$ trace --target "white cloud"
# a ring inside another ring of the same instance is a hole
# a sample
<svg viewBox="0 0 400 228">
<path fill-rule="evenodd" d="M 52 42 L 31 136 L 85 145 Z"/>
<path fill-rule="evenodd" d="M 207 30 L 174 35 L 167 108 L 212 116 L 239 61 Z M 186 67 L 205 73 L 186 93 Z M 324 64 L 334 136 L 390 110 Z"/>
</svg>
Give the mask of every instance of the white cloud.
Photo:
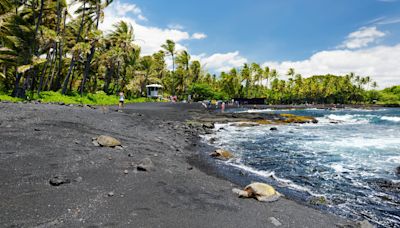
<svg viewBox="0 0 400 228">
<path fill-rule="evenodd" d="M 395 24 L 400 23 L 400 17 L 380 17 L 375 19 L 371 21 L 370 20 L 370 24 L 378 25 L 382 25 Z"/>
<path fill-rule="evenodd" d="M 400 67 L 399 63 L 400 59 L 400 44 L 392 46 L 380 46 L 359 50 L 342 50 L 322 51 L 313 55 L 308 59 L 300 61 L 269 62 L 265 62 L 262 66 L 268 66 L 277 69 L 280 75 L 285 75 L 288 69 L 292 67 L 299 73 L 306 77 L 314 75 L 323 75 L 327 74 L 344 75 L 353 72 L 361 76 L 369 76 L 378 83 L 379 87 L 382 88 L 393 85 L 400 84 Z"/>
<path fill-rule="evenodd" d="M 234 51 L 236 52 L 220 53 L 216 53 L 210 56 L 206 56 L 206 54 L 202 54 L 197 56 L 192 56 L 192 59 L 197 60 L 199 60 L 205 68 L 209 69 L 213 71 L 220 72 L 224 71 L 227 72 L 232 68 L 236 68 L 241 66 L 248 61 L 247 59 L 241 56 L 240 55 L 239 51 Z"/>
<path fill-rule="evenodd" d="M 202 33 L 195 33 L 192 35 L 192 39 L 204 39 L 208 36 L 206 34 Z"/>
<path fill-rule="evenodd" d="M 148 20 L 142 14 L 141 16 L 142 11 L 136 5 L 127 3 L 122 3 L 118 0 L 117 0 L 105 9 L 105 17 L 103 23 L 100 24 L 100 29 L 104 31 L 109 31 L 113 29 L 112 25 L 122 20 L 128 22 L 133 26 L 135 37 L 135 41 L 141 48 L 143 55 L 148 55 L 156 52 L 161 50 L 161 45 L 164 44 L 167 39 L 170 39 L 176 42 L 176 50 L 187 50 L 187 48 L 180 42 L 193 39 L 198 39 L 201 33 L 195 33 L 192 35 L 182 29 L 177 25 L 173 28 L 161 28 L 153 26 L 147 26 L 139 23 L 138 20 Z M 136 17 L 132 17 L 131 13 L 136 15 Z M 206 36 L 205 34 L 202 35 Z"/>
<path fill-rule="evenodd" d="M 178 24 L 170 24 L 169 23 L 168 28 L 172 29 L 183 30 L 184 28 L 182 25 Z"/>
<path fill-rule="evenodd" d="M 126 14 L 131 13 L 135 15 L 140 15 L 142 13 L 141 9 L 134 4 L 124 3 L 119 2 L 121 1 L 116 1 L 114 7 L 118 9 L 117 12 L 116 10 L 117 15 L 121 16 L 125 16 Z"/>
<path fill-rule="evenodd" d="M 377 41 L 377 39 L 384 37 L 386 35 L 384 32 L 380 31 L 375 27 L 374 26 L 372 27 L 363 27 L 356 31 L 351 33 L 347 36 L 347 39 L 338 47 L 343 48 L 354 49 L 358 48 L 367 47 L 368 45 Z"/>
<path fill-rule="evenodd" d="M 144 21 L 148 21 L 148 19 L 142 15 L 138 15 L 138 19 Z"/>
</svg>

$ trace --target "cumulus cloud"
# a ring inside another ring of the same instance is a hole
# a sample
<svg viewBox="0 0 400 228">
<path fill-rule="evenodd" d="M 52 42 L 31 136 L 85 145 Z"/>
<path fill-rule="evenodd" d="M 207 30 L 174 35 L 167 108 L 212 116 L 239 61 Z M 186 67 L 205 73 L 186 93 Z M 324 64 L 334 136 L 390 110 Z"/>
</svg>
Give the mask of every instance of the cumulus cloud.
<svg viewBox="0 0 400 228">
<path fill-rule="evenodd" d="M 393 85 L 400 84 L 400 67 L 399 63 L 400 57 L 400 44 L 392 46 L 378 46 L 370 48 L 355 50 L 341 49 L 343 50 L 322 51 L 313 55 L 308 59 L 300 61 L 267 62 L 262 65 L 267 66 L 277 69 L 280 75 L 285 75 L 288 69 L 292 67 L 299 73 L 306 77 L 314 75 L 324 75 L 330 73 L 330 74 L 343 75 L 353 72 L 361 76 L 371 76 L 373 80 L 377 81 L 380 88 L 382 88 Z"/>
<path fill-rule="evenodd" d="M 374 26 L 372 27 L 363 27 L 356 31 L 351 33 L 347 36 L 347 38 L 339 47 L 343 48 L 354 49 L 359 48 L 366 47 L 370 44 L 375 42 L 380 38 L 384 37 L 386 35 L 384 32 L 380 31 Z"/>
<path fill-rule="evenodd" d="M 118 9 L 117 14 L 117 15 L 121 16 L 125 16 L 126 14 L 131 13 L 135 15 L 141 15 L 142 13 L 141 9 L 134 4 L 124 3 L 119 2 L 121 1 L 116 1 L 114 6 Z"/>
<path fill-rule="evenodd" d="M 192 39 L 204 39 L 208 36 L 206 34 L 202 33 L 195 33 L 192 35 Z"/>
<path fill-rule="evenodd" d="M 176 42 L 176 50 L 184 50 L 188 49 L 180 42 L 194 39 L 198 39 L 202 33 L 195 33 L 192 35 L 182 29 L 184 27 L 166 28 L 161 28 L 153 26 L 147 26 L 137 21 L 141 20 L 143 21 L 148 20 L 142 14 L 140 8 L 133 4 L 127 3 L 122 3 L 118 0 L 113 2 L 110 6 L 105 9 L 105 17 L 103 23 L 100 24 L 100 29 L 106 32 L 112 30 L 114 24 L 122 20 L 131 24 L 134 28 L 135 40 L 136 43 L 141 46 L 142 54 L 147 55 L 154 53 L 161 50 L 161 46 L 168 38 Z M 204 33 L 203 36 L 207 36 Z"/>
<path fill-rule="evenodd" d="M 248 60 L 240 55 L 239 51 L 234 51 L 236 52 L 220 53 L 216 53 L 209 56 L 205 55 L 207 54 L 203 54 L 196 56 L 192 56 L 192 59 L 197 60 L 199 60 L 205 68 L 216 72 L 220 72 L 224 71 L 227 72 L 232 68 L 236 68 L 241 66 L 248 61 Z"/>
</svg>

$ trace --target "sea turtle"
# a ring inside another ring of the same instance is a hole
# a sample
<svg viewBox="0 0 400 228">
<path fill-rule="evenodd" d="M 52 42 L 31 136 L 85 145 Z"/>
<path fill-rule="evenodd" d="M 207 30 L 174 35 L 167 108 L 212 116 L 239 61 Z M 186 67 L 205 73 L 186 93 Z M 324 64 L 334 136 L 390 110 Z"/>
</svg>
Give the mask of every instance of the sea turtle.
<svg viewBox="0 0 400 228">
<path fill-rule="evenodd" d="M 110 136 L 102 135 L 101 135 L 96 138 L 93 138 L 93 144 L 104 147 L 114 147 L 121 146 L 121 142 L 118 140 Z"/>
<path fill-rule="evenodd" d="M 227 160 L 232 158 L 234 157 L 229 151 L 221 149 L 218 149 L 213 152 L 211 154 L 210 152 L 210 156 L 215 158 L 223 160 Z"/>
<path fill-rule="evenodd" d="M 283 195 L 276 191 L 273 187 L 269 185 L 264 183 L 255 182 L 248 185 L 242 190 L 235 188 L 232 191 L 237 194 L 241 197 L 250 198 L 255 198 L 259 201 L 268 202 L 272 202 L 278 200 L 280 196 L 282 196 Z"/>
</svg>

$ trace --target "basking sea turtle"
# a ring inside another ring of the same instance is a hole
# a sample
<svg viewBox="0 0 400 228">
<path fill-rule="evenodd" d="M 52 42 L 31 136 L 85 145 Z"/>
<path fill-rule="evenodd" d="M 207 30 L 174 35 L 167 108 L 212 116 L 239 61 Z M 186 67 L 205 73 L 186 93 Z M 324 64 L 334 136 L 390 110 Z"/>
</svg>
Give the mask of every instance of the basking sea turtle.
<svg viewBox="0 0 400 228">
<path fill-rule="evenodd" d="M 215 158 L 223 160 L 227 160 L 232 158 L 234 157 L 229 151 L 221 149 L 218 149 L 213 152 L 211 154 L 210 152 L 210 156 Z"/>
<path fill-rule="evenodd" d="M 255 182 L 249 185 L 248 185 L 242 190 L 235 188 L 232 191 L 237 194 L 241 197 L 250 198 L 255 198 L 259 201 L 268 202 L 272 202 L 278 200 L 280 196 L 282 196 L 283 195 L 276 191 L 273 187 L 269 185 L 264 183 Z"/>
<path fill-rule="evenodd" d="M 121 142 L 118 140 L 110 136 L 102 135 L 101 135 L 96 138 L 93 138 L 93 144 L 104 147 L 114 147 L 121 146 Z"/>
</svg>

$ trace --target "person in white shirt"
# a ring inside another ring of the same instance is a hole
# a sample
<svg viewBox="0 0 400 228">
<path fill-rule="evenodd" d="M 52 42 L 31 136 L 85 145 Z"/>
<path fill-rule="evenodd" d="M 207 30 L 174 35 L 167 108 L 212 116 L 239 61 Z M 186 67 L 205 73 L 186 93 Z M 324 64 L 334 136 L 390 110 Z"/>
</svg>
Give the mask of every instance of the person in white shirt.
<svg viewBox="0 0 400 228">
<path fill-rule="evenodd" d="M 119 108 L 123 108 L 124 106 L 124 93 L 121 91 L 119 94 Z"/>
</svg>

